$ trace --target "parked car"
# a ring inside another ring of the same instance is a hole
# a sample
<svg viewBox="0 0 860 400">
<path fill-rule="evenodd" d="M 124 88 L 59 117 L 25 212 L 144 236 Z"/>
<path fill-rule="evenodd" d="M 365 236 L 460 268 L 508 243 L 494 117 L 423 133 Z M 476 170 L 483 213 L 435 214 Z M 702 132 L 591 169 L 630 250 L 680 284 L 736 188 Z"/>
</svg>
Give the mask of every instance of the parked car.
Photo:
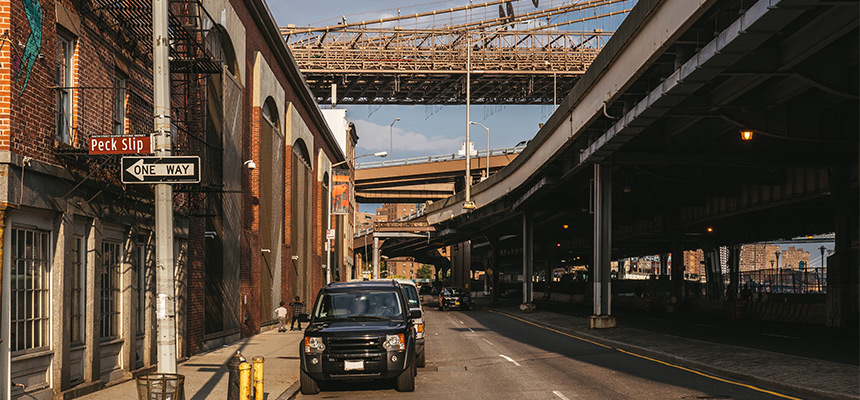
<svg viewBox="0 0 860 400">
<path fill-rule="evenodd" d="M 446 287 L 441 290 L 439 297 L 439 308 L 443 311 L 455 308 L 466 310 L 470 309 L 471 305 L 471 301 L 469 293 L 460 288 L 450 287 Z"/>
<path fill-rule="evenodd" d="M 416 359 L 417 367 L 421 368 L 425 367 L 426 362 L 426 358 L 424 350 L 425 336 L 425 321 L 423 313 L 423 309 L 416 284 L 412 280 L 406 279 L 395 279 L 400 285 L 406 296 L 407 302 L 411 312 L 418 311 L 420 317 L 413 320 L 415 328 L 416 346 L 416 351 L 417 355 Z"/>
<path fill-rule="evenodd" d="M 417 371 L 415 327 L 414 320 L 422 316 L 418 311 L 410 311 L 402 285 L 395 281 L 364 281 L 330 284 L 320 290 L 310 315 L 305 317 L 309 323 L 299 347 L 300 359 L 300 389 L 303 394 L 319 394 L 321 384 L 332 381 L 394 379 L 396 390 L 406 392 L 414 391 Z"/>
</svg>

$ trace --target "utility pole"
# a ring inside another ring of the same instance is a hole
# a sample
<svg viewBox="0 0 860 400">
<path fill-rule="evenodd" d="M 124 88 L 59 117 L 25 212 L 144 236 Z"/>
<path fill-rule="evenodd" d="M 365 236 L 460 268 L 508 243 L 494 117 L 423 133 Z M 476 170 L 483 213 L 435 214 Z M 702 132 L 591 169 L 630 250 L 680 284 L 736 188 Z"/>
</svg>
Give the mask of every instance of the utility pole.
<svg viewBox="0 0 860 400">
<path fill-rule="evenodd" d="M 471 157 L 470 134 L 470 124 L 471 120 L 470 113 L 470 96 L 471 98 L 470 87 L 471 57 L 471 33 L 467 32 L 467 57 L 466 80 L 466 136 L 464 148 L 466 160 L 465 165 L 465 200 L 463 205 L 463 209 L 472 210 L 476 208 L 474 202 L 471 201 Z"/>
<path fill-rule="evenodd" d="M 173 193 L 171 183 L 160 183 L 155 185 L 155 213 L 156 235 L 157 347 L 158 357 L 157 373 L 176 373 L 176 332 L 174 300 L 175 296 L 173 240 Z M 168 0 L 152 0 L 153 18 L 153 78 L 154 128 L 155 156 L 171 156 L 170 87 L 168 20 Z"/>
</svg>

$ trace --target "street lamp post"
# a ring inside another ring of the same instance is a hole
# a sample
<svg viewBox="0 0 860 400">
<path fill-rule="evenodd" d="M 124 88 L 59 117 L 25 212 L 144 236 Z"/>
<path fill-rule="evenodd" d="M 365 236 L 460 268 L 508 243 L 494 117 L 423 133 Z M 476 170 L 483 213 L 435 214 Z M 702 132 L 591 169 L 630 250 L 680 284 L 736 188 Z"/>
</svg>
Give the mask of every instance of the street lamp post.
<svg viewBox="0 0 860 400">
<path fill-rule="evenodd" d="M 487 150 L 486 173 L 486 178 L 489 178 L 490 172 L 490 129 L 484 125 L 480 123 L 474 121 L 470 121 L 471 126 L 472 125 L 477 125 L 483 127 L 487 132 Z"/>
<path fill-rule="evenodd" d="M 776 262 L 777 274 L 778 284 L 781 291 L 782 281 L 781 272 L 781 268 L 779 260 L 781 252 L 778 250 L 774 253 L 776 257 Z"/>
<path fill-rule="evenodd" d="M 466 77 L 466 136 L 464 148 L 465 152 L 465 200 L 463 206 L 463 208 L 468 210 L 475 209 L 475 204 L 471 200 L 471 164 L 470 131 L 470 124 L 471 120 L 470 115 L 470 103 L 471 91 L 470 86 L 471 64 L 471 34 L 466 31 L 467 39 L 467 54 Z"/>
<path fill-rule="evenodd" d="M 390 162 L 393 158 L 393 125 L 401 119 L 398 116 L 390 125 L 390 149 L 388 153 L 389 157 Z"/>
<path fill-rule="evenodd" d="M 816 280 L 817 278 L 818 288 L 818 293 L 821 293 L 822 289 L 821 284 L 821 277 L 825 267 L 825 256 L 824 258 L 826 248 L 823 244 L 819 249 L 821 254 L 821 264 L 820 271 L 817 275 Z"/>
<path fill-rule="evenodd" d="M 387 156 L 388 156 L 389 153 L 384 151 L 380 151 L 375 153 L 365 154 L 353 157 L 343 161 L 334 164 L 330 167 L 332 168 L 336 167 L 359 158 L 370 156 L 374 156 L 383 158 Z"/>
</svg>

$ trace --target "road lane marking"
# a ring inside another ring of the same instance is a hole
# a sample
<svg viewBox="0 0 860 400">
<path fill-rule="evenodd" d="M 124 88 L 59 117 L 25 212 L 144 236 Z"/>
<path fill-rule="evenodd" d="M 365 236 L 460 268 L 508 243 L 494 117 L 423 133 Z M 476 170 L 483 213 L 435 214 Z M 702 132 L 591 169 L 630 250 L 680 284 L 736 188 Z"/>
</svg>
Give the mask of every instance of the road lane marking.
<svg viewBox="0 0 860 400">
<path fill-rule="evenodd" d="M 461 325 L 464 324 L 464 321 L 460 320 L 459 321 L 459 322 Z"/>
<path fill-rule="evenodd" d="M 799 337 L 795 337 L 791 336 L 777 334 L 763 333 L 764 336 L 768 336 L 782 338 L 798 340 L 800 339 Z"/>
<path fill-rule="evenodd" d="M 476 332 L 471 328 L 466 328 L 471 332 Z"/>
<path fill-rule="evenodd" d="M 562 400 L 569 400 L 569 399 L 558 391 L 553 391 L 553 395 L 554 394 Z"/>
<path fill-rule="evenodd" d="M 516 366 L 520 367 L 521 365 L 517 362 L 511 358 L 505 355 L 501 355 L 501 353 L 499 356 L 514 364 Z"/>
<path fill-rule="evenodd" d="M 569 337 L 609 349 L 615 350 L 622 353 L 688 372 L 707 378 L 726 383 L 750 389 L 755 391 L 772 395 L 781 398 L 792 400 L 801 400 L 801 399 L 754 386 L 721 378 L 691 369 L 624 350 L 620 348 L 616 348 L 609 346 L 574 335 L 532 322 L 504 312 L 490 309 L 489 312 L 505 316 L 509 318 L 517 320 L 539 328 L 547 330 Z"/>
<path fill-rule="evenodd" d="M 589 343 L 608 349 L 612 349 L 612 347 L 590 340 L 574 335 L 541 325 L 532 322 L 506 313 L 494 310 L 489 310 L 490 312 L 500 314 L 519 321 L 547 330 L 566 336 Z"/>
<path fill-rule="evenodd" d="M 490 341 L 485 338 L 482 338 L 482 340 L 483 340 L 490 345 L 493 346 L 493 345 Z"/>
</svg>

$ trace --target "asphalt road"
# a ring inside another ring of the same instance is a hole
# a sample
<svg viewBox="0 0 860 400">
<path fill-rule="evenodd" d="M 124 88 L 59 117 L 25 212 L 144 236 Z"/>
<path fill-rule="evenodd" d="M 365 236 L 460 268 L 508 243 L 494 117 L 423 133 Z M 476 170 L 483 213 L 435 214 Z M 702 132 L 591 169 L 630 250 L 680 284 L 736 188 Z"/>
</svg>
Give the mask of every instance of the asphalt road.
<svg viewBox="0 0 860 400">
<path fill-rule="evenodd" d="M 785 398 L 699 374 L 609 348 L 524 322 L 503 314 L 484 309 L 442 312 L 425 307 L 427 326 L 427 367 L 419 370 L 416 380 L 416 390 L 412 393 L 397 393 L 389 382 L 372 382 L 339 384 L 311 397 L 299 394 L 297 398 L 348 399 L 550 399 L 772 399 Z"/>
</svg>

